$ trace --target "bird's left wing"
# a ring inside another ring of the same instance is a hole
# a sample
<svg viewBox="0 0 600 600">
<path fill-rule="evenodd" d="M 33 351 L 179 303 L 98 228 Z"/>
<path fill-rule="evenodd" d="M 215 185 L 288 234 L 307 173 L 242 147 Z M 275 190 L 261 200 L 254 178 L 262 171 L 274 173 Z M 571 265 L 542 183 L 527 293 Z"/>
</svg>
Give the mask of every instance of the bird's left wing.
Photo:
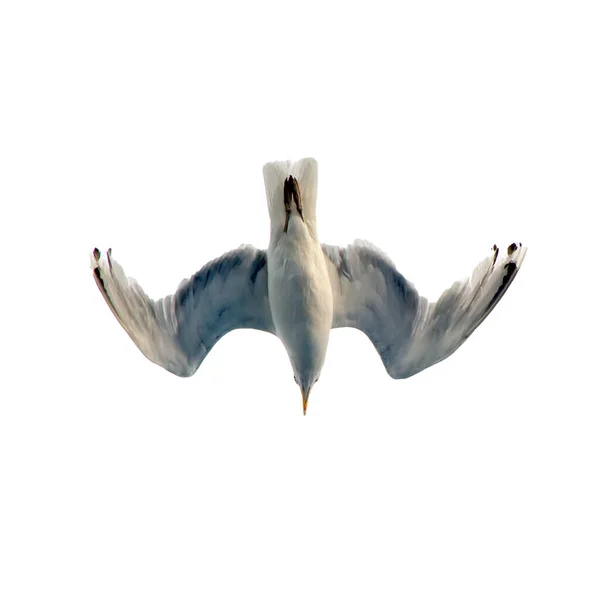
<svg viewBox="0 0 600 600">
<path fill-rule="evenodd" d="M 191 278 L 182 282 L 174 294 L 157 301 L 150 299 L 136 281 L 126 276 L 121 266 L 112 258 L 111 250 L 102 255 L 96 248 L 92 255 L 92 267 L 95 280 L 105 300 L 118 320 L 134 342 L 148 359 L 176 375 L 187 376 L 194 374 L 209 351 L 222 336 L 235 329 L 250 328 L 275 333 L 268 297 L 266 253 L 250 246 L 242 246 L 207 264 Z"/>
<path fill-rule="evenodd" d="M 504 256 L 499 256 L 499 249 L 494 245 L 491 256 L 483 260 L 474 270 L 470 278 L 457 282 L 444 292 L 435 303 L 419 295 L 414 286 L 403 277 L 385 254 L 368 242 L 358 241 L 345 248 L 323 245 L 323 251 L 327 259 L 334 300 L 334 316 L 333 327 L 354 327 L 364 332 L 375 346 L 390 376 L 394 378 L 409 377 L 443 360 L 456 351 L 491 312 L 514 279 L 525 256 L 526 247 L 512 243 Z"/>
</svg>

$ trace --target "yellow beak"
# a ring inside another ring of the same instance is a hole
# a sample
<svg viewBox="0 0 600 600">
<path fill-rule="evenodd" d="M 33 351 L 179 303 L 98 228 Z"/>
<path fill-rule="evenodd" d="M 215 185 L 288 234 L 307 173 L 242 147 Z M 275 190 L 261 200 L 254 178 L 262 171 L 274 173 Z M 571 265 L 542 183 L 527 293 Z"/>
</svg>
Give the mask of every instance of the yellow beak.
<svg viewBox="0 0 600 600">
<path fill-rule="evenodd" d="M 301 388 L 303 407 L 303 414 L 306 415 L 307 408 L 311 387 L 306 390 L 305 390 Z"/>
</svg>

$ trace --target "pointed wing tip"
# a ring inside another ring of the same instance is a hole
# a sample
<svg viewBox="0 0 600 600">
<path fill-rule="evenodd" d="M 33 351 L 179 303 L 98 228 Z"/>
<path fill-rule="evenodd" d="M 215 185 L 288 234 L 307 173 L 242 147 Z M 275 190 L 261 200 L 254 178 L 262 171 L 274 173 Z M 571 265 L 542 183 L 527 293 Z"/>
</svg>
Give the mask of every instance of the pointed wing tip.
<svg viewBox="0 0 600 600">
<path fill-rule="evenodd" d="M 528 248 L 520 242 L 516 243 L 514 242 L 507 247 L 505 255 L 501 258 L 501 263 L 514 263 L 519 269 L 524 259 Z M 493 253 L 492 256 L 492 265 L 495 265 L 498 259 L 500 252 L 499 248 L 495 243 L 491 249 Z"/>
<path fill-rule="evenodd" d="M 515 243 L 514 242 L 508 246 L 507 251 L 507 257 L 510 263 L 514 263 L 517 269 L 519 269 L 524 259 L 527 252 L 527 247 L 523 246 L 521 242 Z"/>
<path fill-rule="evenodd" d="M 102 253 L 96 246 L 90 254 L 91 266 L 92 270 L 98 269 L 103 270 L 108 266 L 111 271 L 113 266 L 112 259 L 112 248 L 109 248 L 106 252 Z M 104 264 L 101 262 L 104 258 Z"/>
<path fill-rule="evenodd" d="M 498 272 L 501 268 L 504 272 L 504 274 L 497 289 L 488 304 L 483 318 L 480 322 L 485 318 L 498 303 L 511 285 L 520 269 L 528 249 L 519 242 L 510 244 L 507 248 L 506 254 L 496 267 L 496 260 L 498 253 L 498 249 L 495 244 L 492 249 L 494 251 L 493 264 L 495 267 L 494 271 Z"/>
<path fill-rule="evenodd" d="M 101 253 L 100 251 L 96 246 L 91 253 L 90 251 L 90 266 L 93 270 L 99 267 L 100 262 L 101 258 Z"/>
</svg>

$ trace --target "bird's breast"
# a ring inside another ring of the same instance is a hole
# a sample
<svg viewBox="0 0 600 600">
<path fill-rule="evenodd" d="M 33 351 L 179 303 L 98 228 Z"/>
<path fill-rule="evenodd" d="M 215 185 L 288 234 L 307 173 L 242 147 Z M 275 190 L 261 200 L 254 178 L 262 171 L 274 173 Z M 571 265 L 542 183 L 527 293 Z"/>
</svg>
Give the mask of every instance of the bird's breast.
<svg viewBox="0 0 600 600">
<path fill-rule="evenodd" d="M 268 249 L 268 288 L 272 314 L 277 334 L 283 342 L 290 355 L 314 352 L 318 354 L 325 351 L 332 324 L 333 310 L 332 290 L 322 250 L 318 243 L 298 243 L 294 240 L 283 239 L 275 246 Z"/>
</svg>

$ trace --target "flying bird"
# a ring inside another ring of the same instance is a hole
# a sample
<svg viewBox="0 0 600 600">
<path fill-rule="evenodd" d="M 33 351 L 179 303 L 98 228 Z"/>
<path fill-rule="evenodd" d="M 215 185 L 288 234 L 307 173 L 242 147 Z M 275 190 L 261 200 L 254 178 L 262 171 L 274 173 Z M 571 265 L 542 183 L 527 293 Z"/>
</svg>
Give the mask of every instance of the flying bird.
<svg viewBox="0 0 600 600">
<path fill-rule="evenodd" d="M 317 162 L 310 157 L 296 162 L 270 162 L 263 169 L 270 221 L 270 243 L 265 251 L 246 245 L 231 251 L 207 264 L 189 279 L 183 281 L 174 294 L 156 301 L 149 298 L 135 280 L 128 278 L 109 250 L 102 254 L 96 247 L 91 256 L 94 278 L 104 298 L 121 325 L 148 359 L 178 376 L 192 376 L 219 339 L 234 329 L 251 328 L 274 334 L 281 340 L 288 354 L 296 382 L 300 388 L 305 415 L 310 393 L 324 365 L 331 328 L 353 327 L 363 331 L 374 345 L 391 377 L 396 379 L 407 378 L 445 359 L 457 350 L 490 313 L 513 281 L 525 257 L 526 247 L 513 242 L 501 256 L 497 245 L 493 246 L 491 255 L 478 264 L 469 278 L 455 283 L 434 302 L 427 301 L 397 269 L 387 255 L 368 242 L 359 240 L 344 248 L 320 243 L 317 231 Z"/>
</svg>

